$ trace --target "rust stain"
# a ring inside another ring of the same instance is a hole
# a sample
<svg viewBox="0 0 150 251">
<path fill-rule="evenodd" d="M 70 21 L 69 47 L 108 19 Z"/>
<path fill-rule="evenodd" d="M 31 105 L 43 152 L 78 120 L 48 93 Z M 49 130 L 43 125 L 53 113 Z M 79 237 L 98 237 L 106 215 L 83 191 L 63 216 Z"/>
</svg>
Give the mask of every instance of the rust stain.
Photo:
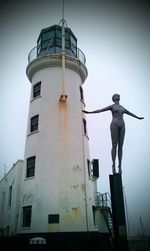
<svg viewBox="0 0 150 251">
<path fill-rule="evenodd" d="M 61 135 L 64 140 L 67 140 L 68 136 L 68 118 L 67 113 L 68 115 L 68 109 L 67 102 L 65 101 L 59 101 L 59 111 L 60 123 L 60 127 Z"/>
<path fill-rule="evenodd" d="M 59 124 L 59 128 L 60 144 L 61 148 L 60 152 L 62 161 L 62 165 L 67 168 L 67 162 L 69 154 L 69 142 L 68 121 L 68 102 L 62 101 L 58 101 L 58 108 Z M 64 173 L 62 173 L 62 177 L 64 177 Z M 61 181 L 64 182 L 64 180 Z M 62 170 L 63 172 L 63 169 Z"/>
</svg>

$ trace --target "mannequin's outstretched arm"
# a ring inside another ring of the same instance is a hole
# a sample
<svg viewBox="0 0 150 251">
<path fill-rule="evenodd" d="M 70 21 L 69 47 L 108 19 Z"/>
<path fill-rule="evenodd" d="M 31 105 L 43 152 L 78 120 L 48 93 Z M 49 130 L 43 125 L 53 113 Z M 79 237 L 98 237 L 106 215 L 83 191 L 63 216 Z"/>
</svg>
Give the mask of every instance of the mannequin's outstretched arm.
<svg viewBox="0 0 150 251">
<path fill-rule="evenodd" d="M 144 119 L 144 117 L 140 117 L 132 113 L 126 109 L 125 110 L 125 114 L 126 114 L 138 119 Z"/>
<path fill-rule="evenodd" d="M 99 109 L 92 111 L 81 110 L 83 111 L 83 112 L 88 114 L 97 113 L 105 112 L 106 111 L 111 110 L 111 106 L 106 107 L 101 109 Z"/>
</svg>

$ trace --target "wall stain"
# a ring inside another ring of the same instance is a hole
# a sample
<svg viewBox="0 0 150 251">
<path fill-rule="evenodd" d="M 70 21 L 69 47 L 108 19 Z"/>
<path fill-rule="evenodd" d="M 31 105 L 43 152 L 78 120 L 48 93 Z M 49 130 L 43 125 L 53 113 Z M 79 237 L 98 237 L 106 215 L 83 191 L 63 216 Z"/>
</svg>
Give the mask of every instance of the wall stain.
<svg viewBox="0 0 150 251">
<path fill-rule="evenodd" d="M 82 171 L 82 170 L 79 165 L 74 165 L 73 170 L 74 171 Z"/>
<path fill-rule="evenodd" d="M 85 189 L 85 185 L 83 184 L 79 184 L 75 185 L 72 185 L 71 188 L 75 190 L 77 189 L 81 189 L 83 192 Z"/>
<path fill-rule="evenodd" d="M 85 189 L 85 184 L 81 184 L 81 188 L 83 192 Z"/>
<path fill-rule="evenodd" d="M 33 197 L 34 197 L 32 192 L 27 193 L 29 194 L 24 194 L 23 197 L 23 204 L 27 203 L 31 203 L 33 201 Z"/>
</svg>

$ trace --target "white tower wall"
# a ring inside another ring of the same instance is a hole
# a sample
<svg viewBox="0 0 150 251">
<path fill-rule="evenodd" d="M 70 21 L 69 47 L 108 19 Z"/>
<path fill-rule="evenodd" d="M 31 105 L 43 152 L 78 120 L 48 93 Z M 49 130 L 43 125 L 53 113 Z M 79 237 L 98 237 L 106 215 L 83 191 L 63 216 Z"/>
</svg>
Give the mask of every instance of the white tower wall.
<svg viewBox="0 0 150 251">
<path fill-rule="evenodd" d="M 80 87 L 84 81 L 87 75 L 87 71 L 85 66 L 81 64 L 81 62 L 71 58 L 66 58 L 66 65 L 63 91 L 67 96 L 67 101 L 59 101 L 62 91 L 62 76 L 61 59 L 43 57 L 36 59 L 28 65 L 27 74 L 32 84 L 32 86 L 40 81 L 41 83 L 41 95 L 33 100 L 32 89 L 31 94 L 28 123 L 26 140 L 25 155 L 22 193 L 20 215 L 18 229 L 18 233 L 35 232 L 48 232 L 93 231 L 94 227 L 92 207 L 94 204 L 94 197 L 92 180 L 89 177 L 88 172 L 87 159 L 90 159 L 88 144 L 88 138 L 84 131 L 82 110 L 84 106 L 80 96 Z M 31 225 L 29 228 L 22 227 L 22 208 L 27 205 L 32 206 Z M 32 156 L 36 156 L 35 173 L 33 177 L 26 178 L 26 159 Z M 30 120 L 34 115 L 39 115 L 38 131 L 30 133 Z M 59 215 L 59 223 L 48 223 L 48 215 Z"/>
</svg>

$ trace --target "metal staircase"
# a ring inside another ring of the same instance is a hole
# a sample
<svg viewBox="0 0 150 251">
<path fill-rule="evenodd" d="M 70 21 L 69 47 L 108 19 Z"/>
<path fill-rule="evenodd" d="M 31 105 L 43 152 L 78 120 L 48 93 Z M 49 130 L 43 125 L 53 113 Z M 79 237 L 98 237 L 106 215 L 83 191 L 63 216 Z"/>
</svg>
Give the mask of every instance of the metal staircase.
<svg viewBox="0 0 150 251">
<path fill-rule="evenodd" d="M 114 238 L 113 228 L 112 215 L 110 208 L 104 207 L 102 207 L 101 210 L 103 215 L 108 229 L 111 237 L 112 242 Z"/>
<path fill-rule="evenodd" d="M 105 193 L 101 194 L 102 193 L 96 193 L 96 199 L 95 197 L 96 206 L 99 207 L 104 217 L 108 230 L 110 234 L 111 240 L 113 243 L 114 239 L 114 233 L 112 217 L 111 204 L 111 199 L 109 193 Z"/>
</svg>

